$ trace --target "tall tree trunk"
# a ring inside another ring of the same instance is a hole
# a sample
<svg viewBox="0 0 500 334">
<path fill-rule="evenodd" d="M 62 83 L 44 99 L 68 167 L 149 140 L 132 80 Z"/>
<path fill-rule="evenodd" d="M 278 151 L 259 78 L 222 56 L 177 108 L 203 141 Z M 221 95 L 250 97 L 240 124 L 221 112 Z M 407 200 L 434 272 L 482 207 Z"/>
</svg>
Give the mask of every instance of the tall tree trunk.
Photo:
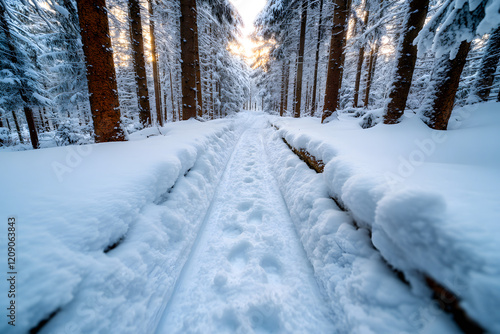
<svg viewBox="0 0 500 334">
<path fill-rule="evenodd" d="M 303 67 L 304 59 L 305 39 L 307 23 L 308 0 L 302 0 L 302 11 L 301 20 L 300 37 L 299 46 L 298 61 L 296 83 L 294 110 L 294 118 L 300 118 L 301 105 L 302 95 Z"/>
<path fill-rule="evenodd" d="M 433 72 L 431 76 L 431 92 L 429 95 L 431 100 L 426 104 L 423 110 L 423 115 L 428 126 L 433 129 L 440 130 L 446 130 L 448 123 L 454 104 L 456 93 L 459 85 L 460 77 L 466 62 L 467 55 L 470 49 L 471 42 L 466 41 L 462 41 L 457 54 L 454 59 L 450 59 L 450 54 L 446 53 L 435 61 Z"/>
<path fill-rule="evenodd" d="M 39 147 L 39 142 L 37 130 L 35 122 L 32 108 L 25 104 L 24 109 L 23 107 L 29 130 L 31 142 L 34 149 L 38 149 Z"/>
<path fill-rule="evenodd" d="M 169 67 L 169 71 L 170 87 L 171 98 L 172 110 L 172 121 L 175 122 L 177 121 L 177 116 L 176 118 L 177 113 L 177 109 L 175 103 L 174 93 L 172 75 L 172 69 L 173 68 Z"/>
<path fill-rule="evenodd" d="M 356 108 L 358 107 L 359 93 L 361 78 L 361 73 L 364 60 L 365 48 L 365 44 L 363 43 L 359 49 L 357 67 L 356 72 L 355 85 L 354 92 L 353 107 Z M 369 11 L 365 9 L 365 13 L 363 18 L 363 22 L 362 33 L 365 30 L 368 22 L 369 16 Z M 365 8 L 366 6 L 366 1 L 365 3 Z"/>
<path fill-rule="evenodd" d="M 323 107 L 322 123 L 337 110 L 339 103 L 339 99 L 342 81 L 344 60 L 345 60 L 345 53 L 346 35 L 348 27 L 348 20 L 351 4 L 351 0 L 334 0 L 335 7 L 333 15 L 333 25 L 329 52 L 329 56 L 327 76 L 324 109 Z"/>
<path fill-rule="evenodd" d="M 182 78 L 182 114 L 183 120 L 197 117 L 197 99 L 201 104 L 201 98 L 198 98 L 198 92 L 199 64 L 198 41 L 197 16 L 196 0 L 180 0 L 181 7 L 180 29 L 181 41 L 181 56 L 182 62 L 181 66 Z"/>
<path fill-rule="evenodd" d="M 285 63 L 285 59 L 283 59 L 282 62 L 281 82 L 281 89 L 280 93 L 281 97 L 280 102 L 280 107 L 279 112 L 281 117 L 283 116 L 284 108 L 284 104 L 285 96 L 284 91 L 285 93 L 285 76 L 286 68 L 285 70 L 286 65 Z"/>
<path fill-rule="evenodd" d="M 371 88 L 373 77 L 375 71 L 379 45 L 377 40 L 372 48 L 370 52 L 368 68 L 367 75 L 365 91 L 364 104 L 364 108 L 367 108 L 369 105 L 369 100 Z"/>
<path fill-rule="evenodd" d="M 487 101 L 489 97 L 494 79 L 494 75 L 499 63 L 500 55 L 500 25 L 492 32 L 490 36 L 483 55 L 477 76 L 476 88 L 475 89 L 475 94 L 479 99 L 481 101 Z"/>
<path fill-rule="evenodd" d="M 412 43 L 423 27 L 428 12 L 429 0 L 410 0 L 408 6 L 408 14 L 402 28 L 402 32 L 397 59 L 397 63 L 392 86 L 389 96 L 389 102 L 385 110 L 384 121 L 385 124 L 394 124 L 398 123 L 406 108 L 406 104 L 412 81 L 415 65 L 417 58 L 417 46 Z"/>
<path fill-rule="evenodd" d="M 162 109 L 162 101 L 161 97 L 162 93 L 161 87 L 159 70 L 158 61 L 158 56 L 156 44 L 155 33 L 155 26 L 153 4 L 153 0 L 148 0 L 149 4 L 150 24 L 150 30 L 151 48 L 152 58 L 153 76 L 154 80 L 155 100 L 155 105 L 158 122 L 161 127 L 164 123 L 164 117 L 166 121 L 167 118 L 163 116 Z"/>
<path fill-rule="evenodd" d="M 21 131 L 19 123 L 15 111 L 12 111 L 12 114 L 14 122 L 18 136 L 20 143 L 23 144 L 24 142 Z"/>
<path fill-rule="evenodd" d="M 130 23 L 130 35 L 132 50 L 132 54 L 135 73 L 135 77 L 139 112 L 141 123 L 145 126 L 151 125 L 151 115 L 145 63 L 144 52 L 144 43 L 142 31 L 142 24 L 139 0 L 128 0 L 128 4 Z"/>
<path fill-rule="evenodd" d="M 121 124 L 117 85 L 109 29 L 109 25 L 105 0 L 95 0 L 91 2 L 84 0 L 77 0 L 79 19 L 81 30 L 83 48 L 86 61 L 88 87 L 90 96 L 90 104 L 95 132 L 96 142 L 124 141 L 125 137 Z"/>
<path fill-rule="evenodd" d="M 290 64 L 287 63 L 285 66 L 285 76 L 284 95 L 284 113 L 288 113 L 288 96 L 289 86 L 290 68 Z"/>
<path fill-rule="evenodd" d="M 324 0 L 320 0 L 319 9 L 319 13 L 318 30 L 317 37 L 316 50 L 314 68 L 313 84 L 312 93 L 311 112 L 311 116 L 315 116 L 314 115 L 317 109 L 316 103 L 317 85 L 318 77 L 319 57 L 321 42 L 321 31 L 322 23 L 323 17 L 322 19 L 323 4 Z"/>
</svg>

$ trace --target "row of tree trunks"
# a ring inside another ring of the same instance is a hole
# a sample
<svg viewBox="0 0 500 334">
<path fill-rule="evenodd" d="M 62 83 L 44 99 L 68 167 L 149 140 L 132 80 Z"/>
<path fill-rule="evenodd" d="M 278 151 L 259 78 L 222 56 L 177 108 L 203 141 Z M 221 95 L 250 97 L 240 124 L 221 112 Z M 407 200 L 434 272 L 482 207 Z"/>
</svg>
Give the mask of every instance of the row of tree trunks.
<svg viewBox="0 0 500 334">
<path fill-rule="evenodd" d="M 302 91 L 303 71 L 304 56 L 305 44 L 305 40 L 307 21 L 307 15 L 308 5 L 307 0 L 302 0 L 301 25 L 300 31 L 299 48 L 297 63 L 296 87 L 294 99 L 294 117 L 299 119 L 301 110 Z"/>
<path fill-rule="evenodd" d="M 345 57 L 346 34 L 348 27 L 348 20 L 351 4 L 351 0 L 335 0 L 334 3 L 335 7 L 333 15 L 333 25 L 330 45 L 327 75 L 325 97 L 322 119 L 322 123 L 337 110 L 339 103 L 339 99 L 343 73 L 343 68 Z"/>
<path fill-rule="evenodd" d="M 312 93 L 311 111 L 310 112 L 313 117 L 317 109 L 316 102 L 317 83 L 318 79 L 318 73 L 319 57 L 321 42 L 322 20 L 323 20 L 322 16 L 323 6 L 324 0 L 320 0 L 319 7 L 318 30 L 317 35 L 316 50 L 314 68 L 313 84 Z"/>
<path fill-rule="evenodd" d="M 489 97 L 493 83 L 495 73 L 499 63 L 500 55 L 500 25 L 492 32 L 487 43 L 477 76 L 478 76 L 475 90 L 475 94 L 480 101 L 487 101 Z M 500 100 L 500 89 L 499 91 L 499 102 Z"/>
<path fill-rule="evenodd" d="M 389 96 L 389 102 L 386 108 L 384 119 L 384 124 L 393 124 L 398 123 L 406 108 L 406 104 L 412 81 L 415 65 L 417 58 L 417 46 L 412 43 L 423 28 L 428 10 L 429 0 L 410 0 L 408 6 L 408 12 L 402 30 L 402 34 L 400 44 L 398 50 L 396 70 L 394 75 L 394 79 Z"/>
<path fill-rule="evenodd" d="M 17 77 L 22 78 L 24 74 L 19 71 L 20 66 L 17 66 L 18 62 L 17 51 L 16 47 L 13 43 L 10 30 L 10 27 L 7 21 L 7 15 L 4 1 L 0 1 L 0 27 L 5 35 L 6 39 L 6 43 L 8 43 L 8 48 L 10 52 L 7 56 L 10 62 L 14 65 L 14 69 Z M 33 149 L 39 149 L 39 144 L 38 135 L 29 98 L 26 89 L 26 87 L 22 86 L 19 91 L 19 93 L 23 102 L 23 107 L 30 134 L 31 141 Z M 15 111 L 12 109 L 12 113 L 16 127 L 20 142 L 23 143 L 23 139 Z"/>
<path fill-rule="evenodd" d="M 376 66 L 377 59 L 379 46 L 379 42 L 380 41 L 376 40 L 373 45 L 370 52 L 368 64 L 368 68 L 367 75 L 365 91 L 364 104 L 364 108 L 368 108 L 369 104 L 370 95 L 371 87 L 375 70 Z"/>
<path fill-rule="evenodd" d="M 364 62 L 365 47 L 364 43 L 359 49 L 357 66 L 356 73 L 354 92 L 353 107 L 356 108 L 358 107 L 359 94 L 361 78 L 362 67 Z M 369 12 L 366 8 L 366 0 L 365 3 L 365 7 L 363 20 L 362 27 L 362 33 L 365 30 L 368 22 L 369 16 Z"/>
</svg>

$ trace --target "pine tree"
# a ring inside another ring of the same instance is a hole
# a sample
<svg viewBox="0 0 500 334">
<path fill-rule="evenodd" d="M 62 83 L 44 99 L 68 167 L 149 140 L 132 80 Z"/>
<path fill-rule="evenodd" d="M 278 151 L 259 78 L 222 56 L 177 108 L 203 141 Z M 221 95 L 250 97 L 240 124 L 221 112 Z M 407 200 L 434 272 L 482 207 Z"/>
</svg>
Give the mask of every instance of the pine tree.
<svg viewBox="0 0 500 334">
<path fill-rule="evenodd" d="M 313 84 L 312 93 L 311 112 L 311 116 L 315 116 L 314 115 L 317 109 L 317 105 L 316 98 L 317 93 L 318 71 L 319 61 L 320 57 L 319 57 L 321 42 L 321 37 L 323 17 L 323 4 L 324 0 L 320 0 L 319 6 L 318 27 L 315 58 L 314 63 L 314 67 Z"/>
<path fill-rule="evenodd" d="M 308 0 L 302 0 L 302 8 L 300 30 L 300 38 L 297 62 L 298 62 L 297 69 L 295 97 L 294 98 L 294 118 L 300 118 L 301 105 L 302 95 L 303 73 L 304 58 L 305 40 L 307 20 Z"/>
<path fill-rule="evenodd" d="M 96 142 L 124 141 L 125 137 L 121 124 L 116 76 L 109 32 L 109 25 L 105 0 L 95 0 L 91 2 L 84 0 L 78 0 L 77 2 L 83 47 L 86 62 L 87 72 L 88 87 L 90 95 L 90 102 L 93 120 Z"/>
<path fill-rule="evenodd" d="M 197 81 L 201 76 L 199 72 L 199 60 L 197 14 L 197 9 L 196 0 L 180 0 L 181 9 L 180 28 L 181 41 L 182 77 L 182 112 L 183 120 L 197 117 Z"/>
<path fill-rule="evenodd" d="M 489 97 L 493 83 L 494 75 L 499 63 L 500 57 L 500 25 L 491 33 L 484 51 L 483 57 L 482 57 L 478 72 L 475 90 L 475 94 L 480 101 L 487 101 Z"/>
<path fill-rule="evenodd" d="M 424 25 L 428 10 L 429 0 L 410 0 L 408 4 L 408 12 L 402 27 L 402 31 L 400 43 L 398 50 L 396 70 L 395 69 L 394 79 L 391 90 L 389 94 L 389 102 L 385 110 L 384 121 L 385 124 L 393 124 L 398 123 L 405 110 L 408 96 L 410 89 L 417 56 L 417 46 L 412 43 L 420 32 Z"/>
<path fill-rule="evenodd" d="M 156 115 L 157 121 L 160 126 L 163 126 L 163 120 L 166 119 L 166 113 L 163 117 L 162 108 L 162 101 L 161 96 L 162 94 L 160 78 L 158 60 L 158 55 L 156 43 L 155 28 L 155 20 L 153 4 L 153 0 L 148 0 L 149 7 L 150 21 L 150 29 L 151 49 L 153 70 L 153 74 L 155 95 L 155 101 Z"/>
<path fill-rule="evenodd" d="M 128 0 L 128 4 L 130 23 L 130 36 L 135 76 L 138 104 L 140 119 L 143 126 L 147 126 L 151 125 L 151 113 L 149 99 L 149 94 L 145 64 L 144 51 L 144 42 L 142 30 L 142 24 L 139 0 Z M 161 118 L 161 112 L 160 114 L 160 120 Z"/>
<path fill-rule="evenodd" d="M 339 103 L 340 91 L 342 82 L 343 70 L 345 55 L 346 35 L 348 27 L 348 20 L 351 4 L 351 0 L 334 0 L 335 7 L 333 17 L 333 25 L 330 46 L 328 65 L 327 78 L 325 96 L 325 101 L 323 109 L 322 122 L 333 114 L 337 110 Z"/>
<path fill-rule="evenodd" d="M 33 106 L 40 105 L 39 100 L 43 98 L 43 88 L 41 87 L 39 73 L 36 67 L 36 52 L 28 45 L 24 42 L 24 48 L 31 52 L 31 57 L 19 47 L 19 42 L 26 41 L 25 37 L 18 35 L 18 33 L 12 33 L 8 16 L 13 17 L 5 0 L 0 0 L 0 51 L 2 55 L 0 58 L 0 87 L 3 96 L 0 102 L 3 109 L 11 109 L 16 126 L 20 142 L 22 142 L 22 138 L 21 131 L 15 111 L 20 105 L 23 108 L 29 130 L 32 147 L 38 150 L 39 144 L 38 133 L 33 114 Z"/>
</svg>

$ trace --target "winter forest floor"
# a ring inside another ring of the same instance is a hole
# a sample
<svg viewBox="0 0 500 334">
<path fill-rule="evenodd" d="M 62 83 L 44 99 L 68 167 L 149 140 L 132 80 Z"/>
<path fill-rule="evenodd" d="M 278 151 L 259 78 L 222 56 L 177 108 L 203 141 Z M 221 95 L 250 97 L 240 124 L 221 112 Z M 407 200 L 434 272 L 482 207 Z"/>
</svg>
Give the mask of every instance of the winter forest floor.
<svg viewBox="0 0 500 334">
<path fill-rule="evenodd" d="M 323 126 L 314 118 L 293 119 L 270 116 L 260 112 L 242 112 L 228 119 L 205 122 L 192 120 L 168 125 L 159 130 L 150 128 L 131 135 L 130 141 L 19 152 L 0 152 L 0 182 L 5 189 L 0 195 L 0 215 L 16 217 L 18 238 L 17 285 L 19 292 L 15 330 L 4 321 L 0 322 L 0 333 L 25 333 L 36 328 L 39 333 L 460 333 L 451 315 L 440 310 L 425 282 L 430 277 L 455 295 L 462 310 L 487 331 L 499 332 L 500 322 L 493 311 L 500 303 L 498 276 L 500 272 L 498 237 L 500 166 L 498 103 L 484 103 L 469 110 L 457 109 L 445 139 L 413 117 L 391 127 L 382 124 L 368 130 L 361 129 L 358 119 L 348 115 Z M 324 165 L 324 172 L 315 172 L 289 148 L 310 154 Z M 1 291 L 9 291 L 6 280 L 0 281 Z M 0 308 L 7 309 L 6 298 L 1 298 Z M 6 234 L 1 234 L 2 247 L 7 244 Z"/>
</svg>

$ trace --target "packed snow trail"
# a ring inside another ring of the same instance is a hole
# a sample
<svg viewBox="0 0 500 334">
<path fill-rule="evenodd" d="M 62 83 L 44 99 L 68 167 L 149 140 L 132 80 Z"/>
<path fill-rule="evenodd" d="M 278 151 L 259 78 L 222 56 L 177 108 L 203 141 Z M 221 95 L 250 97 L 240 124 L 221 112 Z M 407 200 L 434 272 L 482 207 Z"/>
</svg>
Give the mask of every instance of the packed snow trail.
<svg viewBox="0 0 500 334">
<path fill-rule="evenodd" d="M 262 131 L 266 124 L 264 118 L 258 118 L 250 129 L 243 133 L 226 168 L 199 236 L 172 296 L 168 303 L 156 333 L 235 333 L 276 333 L 283 332 L 306 333 L 329 333 L 334 332 L 330 311 L 320 292 L 313 275 L 313 271 L 295 231 L 283 198 L 267 164 L 267 158 L 263 145 Z"/>
</svg>

